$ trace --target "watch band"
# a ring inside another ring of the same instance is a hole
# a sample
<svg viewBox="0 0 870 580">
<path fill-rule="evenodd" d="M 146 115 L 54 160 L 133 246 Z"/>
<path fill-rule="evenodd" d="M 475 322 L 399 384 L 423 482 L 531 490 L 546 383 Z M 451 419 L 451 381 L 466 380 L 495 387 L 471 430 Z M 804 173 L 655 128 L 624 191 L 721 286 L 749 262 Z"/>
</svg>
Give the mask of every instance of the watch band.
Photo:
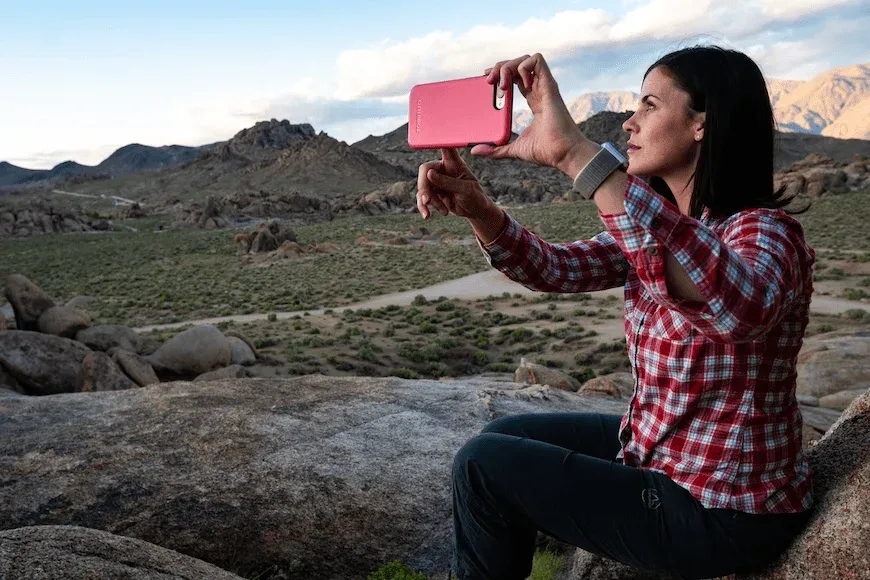
<svg viewBox="0 0 870 580">
<path fill-rule="evenodd" d="M 597 189 L 613 171 L 625 165 L 626 159 L 610 142 L 604 142 L 601 148 L 576 176 L 574 180 L 572 190 L 578 193 L 585 200 L 591 199 Z"/>
</svg>

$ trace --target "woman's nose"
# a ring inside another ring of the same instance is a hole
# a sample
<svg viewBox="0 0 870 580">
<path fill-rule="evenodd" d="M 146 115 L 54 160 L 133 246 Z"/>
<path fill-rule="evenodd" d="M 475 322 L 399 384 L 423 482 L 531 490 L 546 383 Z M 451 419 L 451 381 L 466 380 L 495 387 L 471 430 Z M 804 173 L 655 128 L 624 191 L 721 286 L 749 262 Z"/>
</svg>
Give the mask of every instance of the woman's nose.
<svg viewBox="0 0 870 580">
<path fill-rule="evenodd" d="M 635 111 L 622 125 L 623 130 L 627 132 L 636 132 L 636 128 L 635 117 L 636 113 Z"/>
</svg>

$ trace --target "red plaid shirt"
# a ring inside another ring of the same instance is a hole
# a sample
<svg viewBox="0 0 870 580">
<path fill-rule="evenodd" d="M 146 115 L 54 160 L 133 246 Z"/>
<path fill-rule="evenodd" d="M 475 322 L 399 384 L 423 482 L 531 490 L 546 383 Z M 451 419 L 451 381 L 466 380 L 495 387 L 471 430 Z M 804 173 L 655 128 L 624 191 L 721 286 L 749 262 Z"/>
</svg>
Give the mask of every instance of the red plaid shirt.
<svg viewBox="0 0 870 580">
<path fill-rule="evenodd" d="M 723 220 L 712 220 L 707 210 L 700 221 L 683 214 L 640 179 L 629 176 L 625 197 L 625 213 L 600 216 L 608 230 L 586 240 L 563 245 L 550 243 L 529 232 L 508 214 L 505 227 L 495 240 L 481 247 L 491 265 L 530 289 L 547 292 L 585 292 L 624 286 L 627 349 L 636 384 L 620 429 L 621 450 L 617 458 L 628 465 L 664 472 L 708 508 L 726 508 L 755 513 L 801 512 L 812 505 L 810 471 L 802 446 L 802 418 L 795 395 L 796 361 L 808 321 L 814 252 L 806 243 L 800 223 L 781 210 L 751 208 Z M 670 252 L 684 267 L 704 298 L 701 303 L 680 299 L 670 293 L 666 284 L 664 250 Z"/>
</svg>

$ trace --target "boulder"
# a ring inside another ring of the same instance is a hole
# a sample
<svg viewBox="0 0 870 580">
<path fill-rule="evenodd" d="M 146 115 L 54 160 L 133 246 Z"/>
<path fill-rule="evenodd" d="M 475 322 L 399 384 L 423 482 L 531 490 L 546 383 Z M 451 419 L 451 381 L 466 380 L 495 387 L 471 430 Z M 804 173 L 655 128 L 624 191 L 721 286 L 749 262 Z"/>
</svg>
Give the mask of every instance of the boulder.
<svg viewBox="0 0 870 580">
<path fill-rule="evenodd" d="M 22 275 L 13 274 L 6 277 L 5 286 L 5 294 L 14 311 L 17 328 L 21 330 L 38 331 L 38 318 L 47 309 L 55 306 L 54 302 L 34 283 Z"/>
<path fill-rule="evenodd" d="M 26 393 L 32 395 L 46 395 L 78 391 L 82 385 L 83 374 L 82 363 L 92 351 L 82 344 L 71 339 L 29 331 L 0 332 L 0 365 L 21 384 Z"/>
<path fill-rule="evenodd" d="M 91 351 L 82 362 L 82 383 L 78 390 L 82 392 L 111 391 L 131 389 L 137 387 L 130 378 L 120 370 L 115 362 L 106 353 L 98 351 Z"/>
<path fill-rule="evenodd" d="M 841 391 L 870 388 L 870 366 L 866 362 L 870 356 L 870 331 L 859 331 L 847 335 L 809 339 L 802 349 L 797 368 L 797 394 L 820 397 Z"/>
<path fill-rule="evenodd" d="M 842 411 L 846 409 L 851 403 L 854 400 L 863 393 L 867 389 L 852 389 L 850 390 L 838 391 L 838 392 L 823 396 L 819 398 L 819 406 L 822 407 Z"/>
<path fill-rule="evenodd" d="M 196 382 L 211 381 L 223 379 L 242 378 L 251 376 L 250 370 L 238 364 L 232 364 L 230 366 L 204 373 L 196 377 L 193 381 Z"/>
<path fill-rule="evenodd" d="M 229 341 L 214 325 L 199 325 L 183 331 L 165 343 L 147 358 L 149 362 L 158 374 L 171 374 L 188 377 L 193 377 L 212 370 L 227 366 L 231 363 L 231 349 Z"/>
<path fill-rule="evenodd" d="M 753 575 L 741 575 L 739 580 L 827 580 L 833 578 L 870 578 L 870 389 L 852 403 L 808 455 L 812 471 L 815 502 L 814 513 L 805 530 L 775 564 L 768 569 Z"/>
<path fill-rule="evenodd" d="M 223 333 L 227 338 L 234 337 L 239 339 L 243 341 L 248 347 L 254 355 L 255 357 L 259 358 L 259 354 L 252 341 L 246 335 L 239 331 L 235 330 L 228 330 Z"/>
<path fill-rule="evenodd" d="M 91 326 L 91 318 L 84 312 L 63 306 L 53 306 L 45 310 L 40 316 L 38 320 L 38 330 L 43 333 L 55 335 L 73 339 L 79 331 Z"/>
<path fill-rule="evenodd" d="M 226 337 L 230 345 L 231 351 L 231 364 L 236 365 L 247 365 L 256 363 L 257 358 L 252 350 L 245 341 L 237 337 L 230 336 Z"/>
<path fill-rule="evenodd" d="M 106 352 L 114 348 L 118 348 L 132 352 L 138 352 L 140 347 L 140 339 L 138 334 L 133 330 L 125 326 L 112 324 L 108 325 L 97 325 L 80 331 L 75 335 L 75 339 L 92 349 Z"/>
<path fill-rule="evenodd" d="M 628 398 L 632 395 L 635 381 L 631 373 L 626 373 L 613 373 L 594 378 L 587 381 L 581 386 L 577 392 L 579 394 L 600 394 L 618 398 Z"/>
<path fill-rule="evenodd" d="M 468 379 L 445 381 L 311 375 L 285 379 L 233 379 L 201 383 L 173 382 L 133 390 L 37 398 L 4 396 L 0 405 L 0 523 L 5 529 L 37 525 L 76 525 L 119 533 L 194 557 L 246 577 L 267 569 L 271 577 L 328 580 L 362 578 L 394 558 L 428 574 L 446 571 L 450 560 L 452 523 L 450 470 L 454 454 L 490 420 L 513 413 L 578 411 L 622 414 L 626 403 L 603 397 L 583 397 L 547 387 Z"/>
<path fill-rule="evenodd" d="M 151 366 L 145 358 L 135 353 L 118 348 L 110 349 L 109 354 L 122 371 L 139 386 L 143 387 L 152 384 L 159 383 L 159 379 Z"/>
<path fill-rule="evenodd" d="M 95 579 L 152 580 L 240 580 L 240 577 L 215 566 L 144 541 L 78 526 L 60 526 L 46 525 L 24 527 L 0 532 L 0 578 L 7 580 L 72 580 Z"/>
<path fill-rule="evenodd" d="M 580 382 L 569 375 L 560 371 L 541 365 L 527 361 L 525 358 L 521 358 L 521 362 L 515 373 L 514 378 L 515 382 L 520 383 L 547 385 L 559 389 L 576 392 L 581 386 Z"/>
</svg>

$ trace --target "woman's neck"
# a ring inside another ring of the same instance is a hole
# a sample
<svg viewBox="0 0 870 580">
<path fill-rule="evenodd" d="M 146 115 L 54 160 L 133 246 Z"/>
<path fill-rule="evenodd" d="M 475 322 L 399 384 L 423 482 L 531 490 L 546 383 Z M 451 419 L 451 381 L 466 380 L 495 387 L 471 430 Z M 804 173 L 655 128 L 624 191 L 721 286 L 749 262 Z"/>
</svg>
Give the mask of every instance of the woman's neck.
<svg viewBox="0 0 870 580">
<path fill-rule="evenodd" d="M 665 182 L 673 195 L 681 212 L 685 215 L 689 215 L 691 206 L 691 202 L 694 186 L 693 168 L 691 172 L 682 172 L 667 176 L 662 176 L 663 181 Z"/>
</svg>

